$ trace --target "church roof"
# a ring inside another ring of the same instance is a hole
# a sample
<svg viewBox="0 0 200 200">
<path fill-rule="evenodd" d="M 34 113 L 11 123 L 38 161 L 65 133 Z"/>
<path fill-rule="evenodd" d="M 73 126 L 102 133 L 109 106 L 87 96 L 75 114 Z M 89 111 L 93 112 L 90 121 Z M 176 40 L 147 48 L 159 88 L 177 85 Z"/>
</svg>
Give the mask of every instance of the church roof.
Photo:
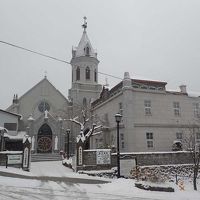
<svg viewBox="0 0 200 200">
<path fill-rule="evenodd" d="M 44 78 L 30 89 L 25 93 L 18 99 L 19 101 L 27 95 L 36 88 L 44 82 L 47 82 L 50 86 L 51 84 L 51 88 L 52 86 L 58 94 L 63 97 L 63 100 L 64 98 L 66 102 L 68 102 L 67 98 L 57 89 L 55 87 L 45 76 Z M 10 106 L 5 110 L 10 110 L 11 107 L 12 109 L 12 105 Z"/>
<path fill-rule="evenodd" d="M 87 47 L 89 47 L 89 55 L 87 56 L 95 57 L 96 59 L 97 55 L 95 51 L 92 46 L 88 36 L 86 30 L 84 30 L 80 41 L 77 47 L 73 47 L 73 51 L 77 52 L 76 53 L 75 57 L 78 57 L 87 55 L 86 50 Z"/>
</svg>

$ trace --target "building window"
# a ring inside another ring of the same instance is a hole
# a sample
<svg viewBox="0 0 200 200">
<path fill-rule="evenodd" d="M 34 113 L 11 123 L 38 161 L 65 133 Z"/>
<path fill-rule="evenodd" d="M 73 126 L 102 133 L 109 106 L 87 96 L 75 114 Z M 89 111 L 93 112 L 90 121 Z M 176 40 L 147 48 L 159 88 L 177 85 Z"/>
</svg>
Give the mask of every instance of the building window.
<svg viewBox="0 0 200 200">
<path fill-rule="evenodd" d="M 38 110 L 42 113 L 46 111 L 46 110 L 49 111 L 50 109 L 50 105 L 44 100 L 40 102 L 38 106 Z"/>
<path fill-rule="evenodd" d="M 97 72 L 95 68 L 94 75 L 94 81 L 97 82 Z"/>
<path fill-rule="evenodd" d="M 146 135 L 147 144 L 147 148 L 153 148 L 154 147 L 153 138 L 153 133 L 151 132 L 147 132 Z"/>
<path fill-rule="evenodd" d="M 90 49 L 91 48 L 87 47 L 85 49 L 85 55 L 88 56 L 90 55 Z"/>
<path fill-rule="evenodd" d="M 199 118 L 200 116 L 200 108 L 199 103 L 195 103 L 193 104 L 194 106 L 194 117 Z"/>
<path fill-rule="evenodd" d="M 181 140 L 183 139 L 183 133 L 181 132 L 177 132 L 176 135 L 176 139 Z"/>
<path fill-rule="evenodd" d="M 4 128 L 5 128 L 10 131 L 16 131 L 17 129 L 17 123 L 4 123 Z"/>
<path fill-rule="evenodd" d="M 80 80 L 80 69 L 81 68 L 77 67 L 76 72 L 76 80 Z"/>
<path fill-rule="evenodd" d="M 151 132 L 147 132 L 146 135 L 146 139 L 153 139 L 153 133 Z"/>
<path fill-rule="evenodd" d="M 149 148 L 153 148 L 153 141 L 148 140 L 147 143 L 147 147 Z"/>
<path fill-rule="evenodd" d="M 86 80 L 90 80 L 90 68 L 88 66 L 86 69 Z"/>
<path fill-rule="evenodd" d="M 121 142 L 121 146 L 123 150 L 125 147 L 125 143 L 123 142 L 125 141 Z"/>
<path fill-rule="evenodd" d="M 200 132 L 196 133 L 196 139 L 199 140 L 200 140 Z"/>
<path fill-rule="evenodd" d="M 145 115 L 151 115 L 152 114 L 151 109 L 151 101 L 149 100 L 145 100 L 144 103 L 145 111 Z"/>
<path fill-rule="evenodd" d="M 120 134 L 121 148 L 124 149 L 125 148 L 124 135 L 123 133 Z"/>
<path fill-rule="evenodd" d="M 119 104 L 119 112 L 122 116 L 123 114 L 123 105 L 121 101 Z"/>
<path fill-rule="evenodd" d="M 176 116 L 180 116 L 180 103 L 178 102 L 173 102 L 174 115 Z"/>
<path fill-rule="evenodd" d="M 120 135 L 120 139 L 123 140 L 124 140 L 124 134 L 122 132 Z"/>
</svg>

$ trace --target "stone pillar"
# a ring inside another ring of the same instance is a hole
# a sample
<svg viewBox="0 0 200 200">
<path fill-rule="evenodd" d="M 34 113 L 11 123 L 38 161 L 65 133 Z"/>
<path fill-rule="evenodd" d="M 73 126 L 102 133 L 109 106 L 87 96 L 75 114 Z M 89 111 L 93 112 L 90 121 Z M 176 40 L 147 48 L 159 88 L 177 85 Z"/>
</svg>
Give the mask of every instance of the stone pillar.
<svg viewBox="0 0 200 200">
<path fill-rule="evenodd" d="M 31 139 L 28 135 L 25 135 L 24 139 L 23 137 L 23 150 L 22 165 L 22 169 L 25 171 L 30 171 L 31 154 L 30 151 L 31 153 Z"/>
<path fill-rule="evenodd" d="M 82 167 L 84 163 L 83 156 L 84 148 L 84 144 L 81 140 L 81 138 L 78 143 L 76 145 L 76 165 L 77 169 L 80 167 Z"/>
</svg>

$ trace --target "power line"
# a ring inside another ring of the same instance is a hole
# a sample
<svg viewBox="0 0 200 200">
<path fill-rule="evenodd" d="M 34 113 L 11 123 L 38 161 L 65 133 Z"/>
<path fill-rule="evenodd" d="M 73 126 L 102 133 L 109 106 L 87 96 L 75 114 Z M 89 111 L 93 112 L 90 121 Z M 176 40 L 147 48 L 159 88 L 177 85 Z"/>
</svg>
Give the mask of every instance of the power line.
<svg viewBox="0 0 200 200">
<path fill-rule="evenodd" d="M 31 53 L 39 55 L 45 57 L 58 61 L 64 63 L 71 65 L 71 63 L 67 61 L 51 56 L 35 51 L 30 49 L 19 46 L 8 42 L 2 41 L 0 41 L 0 43 L 1 43 L 17 48 L 22 50 L 27 51 Z M 110 76 L 110 77 L 122 80 L 122 78 L 115 76 L 105 73 L 102 72 L 98 72 L 98 73 L 103 75 Z"/>
<path fill-rule="evenodd" d="M 58 61 L 63 62 L 69 64 L 71 63 L 57 58 L 56 58 L 42 53 L 28 49 L 17 45 L 14 45 L 14 44 L 3 41 L 0 41 L 0 43 L 2 43 L 10 46 L 24 50 L 38 55 L 52 59 Z"/>
</svg>

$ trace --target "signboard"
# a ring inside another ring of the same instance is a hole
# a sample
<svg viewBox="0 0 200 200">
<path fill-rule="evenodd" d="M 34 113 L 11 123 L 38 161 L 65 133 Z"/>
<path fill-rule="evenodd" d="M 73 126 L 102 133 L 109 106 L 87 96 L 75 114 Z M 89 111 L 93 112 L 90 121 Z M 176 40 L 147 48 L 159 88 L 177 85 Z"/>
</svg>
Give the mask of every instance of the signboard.
<svg viewBox="0 0 200 200">
<path fill-rule="evenodd" d="M 84 164 L 82 162 L 83 152 L 82 148 L 83 147 L 79 146 L 78 159 L 78 164 L 80 165 Z"/>
<path fill-rule="evenodd" d="M 96 153 L 96 164 L 98 165 L 111 164 L 111 157 L 110 148 L 109 150 L 107 149 L 99 149 L 101 150 L 97 150 Z"/>
<path fill-rule="evenodd" d="M 136 161 L 133 157 L 133 159 L 120 159 L 120 174 L 125 177 L 129 177 L 130 176 L 130 172 L 135 166 L 136 168 Z"/>
<path fill-rule="evenodd" d="M 7 163 L 9 165 L 11 165 L 14 164 L 12 165 L 17 164 L 22 164 L 22 155 L 18 155 L 20 154 L 16 155 L 6 155 L 8 156 Z"/>
<path fill-rule="evenodd" d="M 29 163 L 28 161 L 29 157 L 29 150 L 27 146 L 24 150 L 24 154 L 23 163 L 23 167 L 27 168 Z"/>
</svg>

